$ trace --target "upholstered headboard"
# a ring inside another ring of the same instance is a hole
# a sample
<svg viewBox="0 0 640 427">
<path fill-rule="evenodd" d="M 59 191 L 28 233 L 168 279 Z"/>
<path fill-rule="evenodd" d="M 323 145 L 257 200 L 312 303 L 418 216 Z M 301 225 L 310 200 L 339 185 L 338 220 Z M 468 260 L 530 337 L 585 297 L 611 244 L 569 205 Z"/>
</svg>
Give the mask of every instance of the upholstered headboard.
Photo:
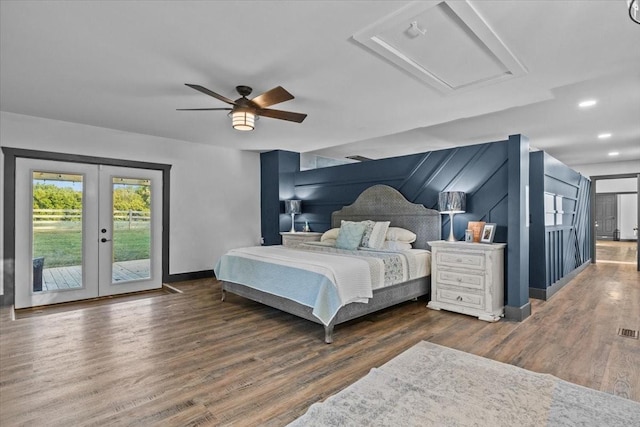
<svg viewBox="0 0 640 427">
<path fill-rule="evenodd" d="M 358 197 L 354 203 L 332 213 L 331 222 L 334 228 L 340 227 L 341 220 L 354 221 L 372 220 L 377 221 L 391 221 L 390 226 L 404 228 L 416 233 L 417 239 L 413 244 L 413 248 L 430 249 L 428 242 L 441 239 L 441 217 L 438 211 L 429 209 L 422 205 L 409 202 L 403 195 L 393 188 L 385 185 L 375 185 L 364 190 Z"/>
</svg>

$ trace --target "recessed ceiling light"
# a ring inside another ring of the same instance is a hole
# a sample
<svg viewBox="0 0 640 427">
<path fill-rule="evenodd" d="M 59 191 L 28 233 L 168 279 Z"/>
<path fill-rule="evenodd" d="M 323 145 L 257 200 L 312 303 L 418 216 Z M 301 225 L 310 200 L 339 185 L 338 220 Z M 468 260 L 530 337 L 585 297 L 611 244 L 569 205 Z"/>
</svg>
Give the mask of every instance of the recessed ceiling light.
<svg viewBox="0 0 640 427">
<path fill-rule="evenodd" d="M 619 154 L 619 152 L 609 152 L 608 155 L 611 156 L 618 156 Z"/>
<path fill-rule="evenodd" d="M 586 100 L 579 103 L 578 106 L 581 108 L 585 108 L 590 107 L 596 105 L 597 101 L 594 99 L 589 99 L 591 100 Z"/>
<path fill-rule="evenodd" d="M 598 135 L 598 138 L 601 139 L 606 139 L 611 137 L 613 135 L 610 133 L 602 133 Z"/>
</svg>

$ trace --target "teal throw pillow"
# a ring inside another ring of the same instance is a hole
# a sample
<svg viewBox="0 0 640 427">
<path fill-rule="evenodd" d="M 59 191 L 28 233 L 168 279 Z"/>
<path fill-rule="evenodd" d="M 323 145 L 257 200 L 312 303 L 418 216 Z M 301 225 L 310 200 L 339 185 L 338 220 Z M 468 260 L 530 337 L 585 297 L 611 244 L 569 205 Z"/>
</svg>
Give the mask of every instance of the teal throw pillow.
<svg viewBox="0 0 640 427">
<path fill-rule="evenodd" d="M 354 250 L 358 248 L 362 239 L 365 229 L 365 225 L 360 222 L 343 221 L 340 228 L 336 242 L 336 248 L 350 250 Z"/>
</svg>

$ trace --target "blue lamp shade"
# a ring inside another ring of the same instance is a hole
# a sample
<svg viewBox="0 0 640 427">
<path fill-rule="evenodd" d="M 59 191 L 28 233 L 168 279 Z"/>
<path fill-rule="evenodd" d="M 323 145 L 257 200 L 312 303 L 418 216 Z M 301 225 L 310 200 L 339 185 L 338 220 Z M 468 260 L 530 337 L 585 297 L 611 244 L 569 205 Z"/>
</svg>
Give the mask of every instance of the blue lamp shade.
<svg viewBox="0 0 640 427">
<path fill-rule="evenodd" d="M 447 240 L 451 242 L 456 241 L 454 234 L 453 222 L 454 214 L 459 213 L 464 213 L 466 210 L 466 200 L 465 193 L 460 191 L 448 191 L 439 193 L 439 211 L 442 213 L 449 214 L 450 228 L 449 236 Z"/>
<path fill-rule="evenodd" d="M 450 191 L 446 192 L 441 192 L 439 195 L 439 211 L 442 213 L 464 213 L 466 210 L 466 202 L 465 193 L 460 191 Z"/>
</svg>

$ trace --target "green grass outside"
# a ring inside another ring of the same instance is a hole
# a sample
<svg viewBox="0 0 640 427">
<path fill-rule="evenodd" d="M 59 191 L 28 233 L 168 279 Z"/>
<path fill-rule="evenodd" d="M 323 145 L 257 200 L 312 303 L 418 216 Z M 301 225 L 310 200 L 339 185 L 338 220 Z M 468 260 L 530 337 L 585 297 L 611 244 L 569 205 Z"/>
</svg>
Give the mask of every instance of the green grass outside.
<svg viewBox="0 0 640 427">
<path fill-rule="evenodd" d="M 70 266 L 82 264 L 82 252 L 81 231 L 75 227 L 53 227 L 42 230 L 34 229 L 33 258 L 45 257 L 45 268 Z M 114 261 L 118 262 L 142 259 L 148 259 L 150 252 L 150 238 L 148 225 L 143 227 L 139 226 L 130 230 L 126 228 L 116 227 L 113 234 Z"/>
</svg>

